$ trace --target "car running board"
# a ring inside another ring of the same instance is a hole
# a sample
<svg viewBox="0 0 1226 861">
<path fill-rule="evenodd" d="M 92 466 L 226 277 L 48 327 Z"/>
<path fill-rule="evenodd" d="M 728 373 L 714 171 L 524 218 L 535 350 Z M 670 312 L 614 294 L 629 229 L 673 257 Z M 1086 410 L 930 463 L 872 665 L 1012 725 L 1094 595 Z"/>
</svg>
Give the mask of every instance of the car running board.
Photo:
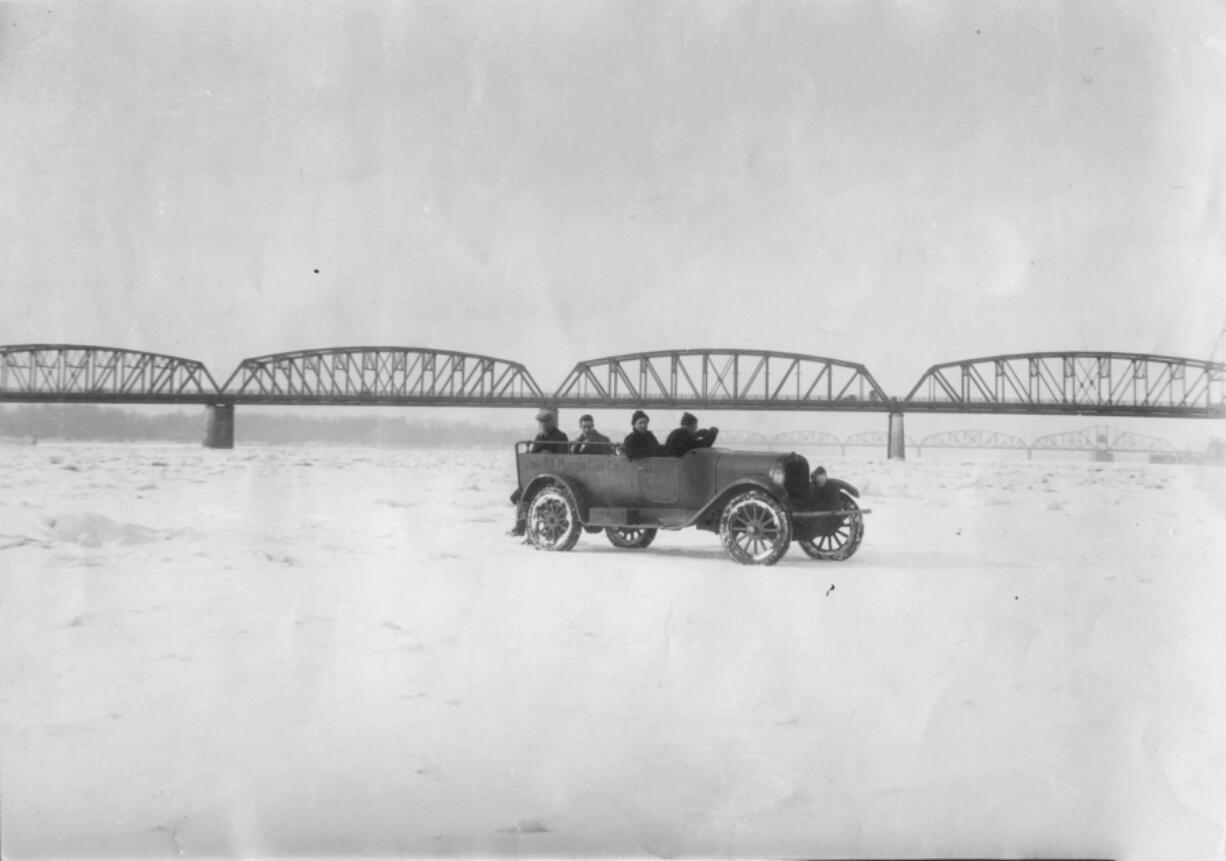
<svg viewBox="0 0 1226 861">
<path fill-rule="evenodd" d="M 652 528 L 676 528 L 688 526 L 694 514 L 693 510 L 681 509 L 653 508 L 649 509 L 614 507 L 591 507 L 588 513 L 587 524 L 593 526 L 647 527 Z"/>
</svg>

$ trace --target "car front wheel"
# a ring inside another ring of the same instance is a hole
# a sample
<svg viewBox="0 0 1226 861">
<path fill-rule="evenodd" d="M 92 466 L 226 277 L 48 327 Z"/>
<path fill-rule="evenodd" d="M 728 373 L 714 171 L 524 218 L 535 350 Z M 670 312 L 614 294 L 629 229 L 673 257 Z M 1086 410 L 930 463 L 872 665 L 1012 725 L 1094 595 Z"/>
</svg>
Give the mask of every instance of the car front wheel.
<svg viewBox="0 0 1226 861">
<path fill-rule="evenodd" d="M 754 565 L 773 565 L 786 553 L 791 539 L 791 522 L 787 511 L 767 494 L 759 491 L 748 491 L 732 499 L 723 512 L 720 525 L 721 542 L 729 556 L 739 564 Z"/>
<path fill-rule="evenodd" d="M 843 499 L 844 508 L 848 513 L 846 517 L 832 517 L 822 518 L 819 524 L 818 534 L 812 538 L 803 538 L 798 541 L 805 553 L 815 559 L 831 561 L 844 561 L 855 553 L 861 542 L 864 532 L 863 517 L 855 500 L 844 494 Z"/>
<path fill-rule="evenodd" d="M 577 508 L 569 492 L 563 487 L 555 485 L 541 490 L 533 499 L 529 507 L 527 522 L 527 533 L 530 543 L 538 549 L 550 551 L 569 551 L 578 540 L 581 529 Z"/>
</svg>

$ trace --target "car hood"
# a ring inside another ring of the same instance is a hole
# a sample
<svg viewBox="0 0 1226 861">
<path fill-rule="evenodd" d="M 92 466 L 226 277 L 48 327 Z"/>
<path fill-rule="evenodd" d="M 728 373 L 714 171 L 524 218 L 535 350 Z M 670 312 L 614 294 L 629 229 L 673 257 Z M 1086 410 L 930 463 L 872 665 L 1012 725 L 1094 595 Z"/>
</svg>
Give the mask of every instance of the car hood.
<svg viewBox="0 0 1226 861">
<path fill-rule="evenodd" d="M 778 463 L 792 459 L 804 461 L 803 457 L 792 452 L 765 452 L 712 448 L 699 450 L 694 454 L 716 459 L 715 468 L 719 483 L 723 484 L 735 479 L 755 476 L 765 478 L 769 477 L 771 471 Z"/>
</svg>

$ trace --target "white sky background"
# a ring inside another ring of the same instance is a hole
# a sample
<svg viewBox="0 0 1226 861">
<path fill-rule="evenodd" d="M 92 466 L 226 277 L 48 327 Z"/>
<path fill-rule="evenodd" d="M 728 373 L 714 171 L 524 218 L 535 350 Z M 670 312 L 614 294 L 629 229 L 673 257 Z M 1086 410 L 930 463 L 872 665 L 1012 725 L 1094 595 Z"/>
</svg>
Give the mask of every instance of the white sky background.
<svg viewBox="0 0 1226 861">
<path fill-rule="evenodd" d="M 1119 350 L 1205 358 L 1226 319 L 1226 105 L 1226 6 L 1209 2 L 1033 3 L 822 2 L 802 3 L 510 2 L 489 3 L 0 3 L 0 343 L 70 342 L 170 353 L 204 361 L 220 382 L 244 356 L 348 344 L 416 346 L 484 353 L 525 363 L 545 391 L 553 391 L 576 361 L 627 352 L 694 347 L 775 349 L 863 362 L 888 392 L 903 396 L 931 364 L 998 353 L 1049 350 Z"/>
</svg>

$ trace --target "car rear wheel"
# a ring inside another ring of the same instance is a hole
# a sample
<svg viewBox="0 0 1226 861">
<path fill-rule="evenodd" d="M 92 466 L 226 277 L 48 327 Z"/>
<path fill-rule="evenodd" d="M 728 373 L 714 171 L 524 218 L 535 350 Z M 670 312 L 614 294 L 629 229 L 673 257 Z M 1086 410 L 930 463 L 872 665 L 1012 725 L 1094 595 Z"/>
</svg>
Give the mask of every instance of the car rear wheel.
<svg viewBox="0 0 1226 861">
<path fill-rule="evenodd" d="M 739 564 L 773 565 L 786 553 L 791 539 L 791 523 L 787 511 L 768 495 L 759 491 L 748 491 L 734 498 L 724 509 L 720 524 L 721 541 L 728 555 Z"/>
<path fill-rule="evenodd" d="M 652 543 L 657 534 L 657 529 L 653 528 L 618 527 L 607 527 L 605 531 L 608 538 L 613 545 L 620 548 L 646 548 Z"/>
<path fill-rule="evenodd" d="M 822 518 L 819 524 L 819 534 L 812 538 L 797 539 L 806 554 L 815 559 L 831 561 L 842 561 L 853 555 L 860 545 L 864 532 L 863 515 L 859 513 L 858 506 L 854 499 L 843 493 L 843 506 L 849 513 L 844 517 L 836 517 Z"/>
<path fill-rule="evenodd" d="M 527 520 L 527 533 L 530 543 L 538 549 L 550 551 L 569 551 L 578 540 L 581 529 L 577 508 L 570 494 L 564 487 L 553 485 L 538 492 L 530 503 Z"/>
</svg>

